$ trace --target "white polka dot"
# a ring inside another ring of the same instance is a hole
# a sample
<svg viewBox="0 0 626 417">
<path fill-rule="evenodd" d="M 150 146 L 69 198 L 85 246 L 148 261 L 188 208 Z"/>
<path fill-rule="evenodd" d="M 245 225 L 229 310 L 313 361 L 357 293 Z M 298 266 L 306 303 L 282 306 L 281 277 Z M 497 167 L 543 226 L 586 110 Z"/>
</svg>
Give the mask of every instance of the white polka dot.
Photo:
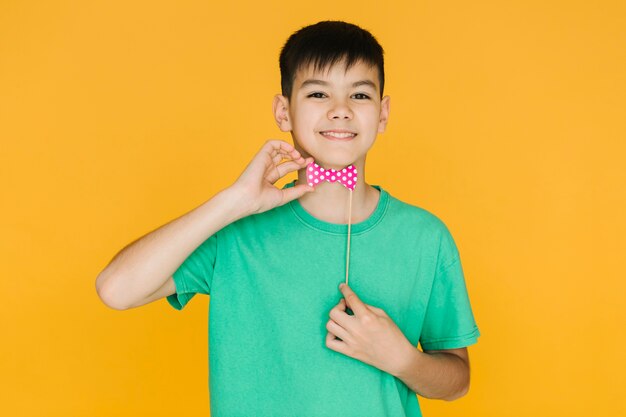
<svg viewBox="0 0 626 417">
<path fill-rule="evenodd" d="M 352 173 L 350 171 L 348 174 L 348 177 L 352 177 Z"/>
<path fill-rule="evenodd" d="M 319 177 L 321 178 L 319 179 L 324 180 L 325 177 L 323 175 Z"/>
<path fill-rule="evenodd" d="M 315 179 L 314 182 L 317 183 L 320 181 L 317 179 Z"/>
<path fill-rule="evenodd" d="M 346 176 L 344 176 L 341 178 L 345 181 L 346 180 Z"/>
<path fill-rule="evenodd" d="M 334 181 L 336 180 L 336 177 L 334 175 L 330 178 Z"/>
<path fill-rule="evenodd" d="M 313 175 L 309 175 L 309 179 L 312 179 L 313 177 Z"/>
<path fill-rule="evenodd" d="M 348 180 L 348 184 L 351 185 L 352 183 L 352 181 L 350 180 Z"/>
<path fill-rule="evenodd" d="M 317 171 L 316 170 L 314 174 L 317 176 L 319 175 L 319 172 Z"/>
<path fill-rule="evenodd" d="M 309 167 L 309 171 L 313 171 L 313 167 Z"/>
<path fill-rule="evenodd" d="M 345 167 L 342 171 L 344 174 L 346 171 Z"/>
<path fill-rule="evenodd" d="M 321 172 L 324 172 L 324 168 L 320 168 Z"/>
<path fill-rule="evenodd" d="M 308 186 L 313 186 L 313 183 L 311 182 L 307 183 L 310 185 Z"/>
</svg>

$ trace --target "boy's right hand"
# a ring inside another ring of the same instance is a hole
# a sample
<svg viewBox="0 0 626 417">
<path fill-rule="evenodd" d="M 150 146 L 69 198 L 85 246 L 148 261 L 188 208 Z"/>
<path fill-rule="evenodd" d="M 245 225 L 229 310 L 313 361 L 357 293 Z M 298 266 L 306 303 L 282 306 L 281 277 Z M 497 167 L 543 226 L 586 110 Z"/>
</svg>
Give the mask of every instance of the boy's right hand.
<svg viewBox="0 0 626 417">
<path fill-rule="evenodd" d="M 249 214 L 261 213 L 275 207 L 280 206 L 300 197 L 307 192 L 314 191 L 314 188 L 305 183 L 283 189 L 279 189 L 273 185 L 276 181 L 289 173 L 303 168 L 315 160 L 311 157 L 304 159 L 291 143 L 280 140 L 268 140 L 231 187 L 241 196 L 242 200 L 249 204 Z M 279 163 L 284 159 L 288 159 L 283 163 Z"/>
</svg>

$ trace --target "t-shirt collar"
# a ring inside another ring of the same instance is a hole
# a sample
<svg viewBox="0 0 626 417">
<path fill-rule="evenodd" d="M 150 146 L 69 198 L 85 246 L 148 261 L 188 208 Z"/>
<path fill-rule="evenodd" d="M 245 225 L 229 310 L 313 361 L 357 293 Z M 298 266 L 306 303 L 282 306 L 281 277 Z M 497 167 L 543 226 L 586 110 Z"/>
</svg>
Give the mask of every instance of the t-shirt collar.
<svg viewBox="0 0 626 417">
<path fill-rule="evenodd" d="M 288 205 L 298 219 L 308 226 L 321 231 L 337 234 L 347 234 L 349 225 L 326 222 L 315 217 L 305 210 L 297 199 L 289 201 Z M 380 191 L 379 200 L 375 209 L 371 215 L 363 221 L 358 223 L 351 224 L 351 234 L 356 234 L 363 233 L 371 229 L 381 221 L 387 209 L 389 199 L 389 195 L 380 185 L 371 185 Z M 296 179 L 284 185 L 283 189 L 295 186 Z"/>
</svg>

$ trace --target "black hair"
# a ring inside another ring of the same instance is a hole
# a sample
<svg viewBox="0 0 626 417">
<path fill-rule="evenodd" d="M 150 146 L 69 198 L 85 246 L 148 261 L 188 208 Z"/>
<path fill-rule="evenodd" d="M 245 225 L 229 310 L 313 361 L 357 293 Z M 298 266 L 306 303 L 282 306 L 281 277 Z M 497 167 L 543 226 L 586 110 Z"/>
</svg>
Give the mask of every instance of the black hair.
<svg viewBox="0 0 626 417">
<path fill-rule="evenodd" d="M 281 50 L 279 59 L 282 95 L 290 99 L 297 70 L 313 63 L 317 72 L 346 58 L 346 71 L 354 64 L 360 61 L 378 68 L 381 100 L 383 96 L 384 80 L 384 69 L 383 48 L 370 32 L 356 25 L 341 21 L 321 21 L 317 23 L 301 28 L 290 36 Z"/>
</svg>

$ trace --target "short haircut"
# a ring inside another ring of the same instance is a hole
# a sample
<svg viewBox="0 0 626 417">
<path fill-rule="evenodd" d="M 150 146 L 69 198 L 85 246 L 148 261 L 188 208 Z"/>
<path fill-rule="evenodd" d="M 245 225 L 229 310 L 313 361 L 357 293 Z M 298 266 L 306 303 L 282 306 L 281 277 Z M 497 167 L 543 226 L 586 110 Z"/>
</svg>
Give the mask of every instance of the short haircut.
<svg viewBox="0 0 626 417">
<path fill-rule="evenodd" d="M 346 71 L 354 64 L 360 61 L 378 68 L 381 100 L 383 96 L 384 80 L 384 69 L 383 48 L 371 33 L 353 24 L 341 21 L 321 21 L 317 23 L 301 28 L 290 36 L 281 50 L 279 59 L 282 95 L 290 100 L 293 89 L 293 83 L 298 70 L 313 64 L 316 71 L 320 71 L 328 66 L 331 66 L 346 58 Z"/>
</svg>

